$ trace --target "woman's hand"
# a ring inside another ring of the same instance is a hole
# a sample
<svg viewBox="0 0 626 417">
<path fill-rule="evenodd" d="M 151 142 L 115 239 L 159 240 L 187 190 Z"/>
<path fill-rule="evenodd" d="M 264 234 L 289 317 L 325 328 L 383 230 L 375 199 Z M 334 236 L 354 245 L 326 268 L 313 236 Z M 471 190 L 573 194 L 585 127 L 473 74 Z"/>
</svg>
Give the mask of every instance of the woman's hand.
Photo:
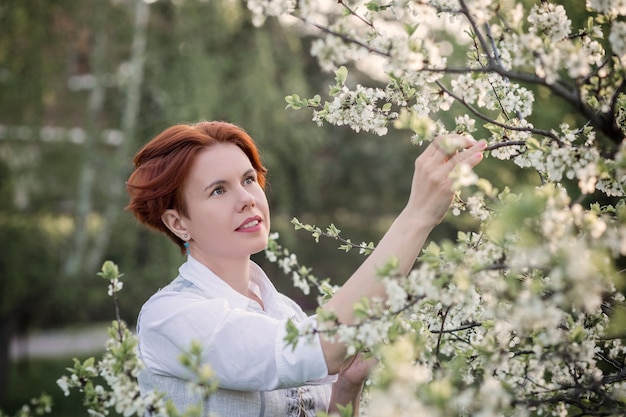
<svg viewBox="0 0 626 417">
<path fill-rule="evenodd" d="M 375 358 L 366 358 L 361 354 L 356 354 L 344 367 L 339 373 L 337 380 L 333 385 L 330 405 L 328 413 L 339 412 L 337 405 L 345 406 L 352 403 L 353 416 L 358 416 L 360 399 L 364 382 L 377 362 Z"/>
<path fill-rule="evenodd" d="M 379 362 L 373 357 L 365 357 L 363 354 L 359 353 L 352 358 L 338 374 L 338 378 L 343 380 L 344 382 L 353 386 L 361 386 L 365 380 L 369 375 L 374 367 Z"/>
<path fill-rule="evenodd" d="M 440 223 L 443 219 L 452 201 L 454 192 L 450 175 L 458 164 L 467 164 L 474 168 L 482 159 L 482 152 L 487 145 L 485 141 L 478 142 L 470 137 L 452 134 L 437 137 L 416 160 L 411 190 L 407 208 L 417 216 L 421 216 L 422 221 L 431 222 L 433 226 Z"/>
</svg>

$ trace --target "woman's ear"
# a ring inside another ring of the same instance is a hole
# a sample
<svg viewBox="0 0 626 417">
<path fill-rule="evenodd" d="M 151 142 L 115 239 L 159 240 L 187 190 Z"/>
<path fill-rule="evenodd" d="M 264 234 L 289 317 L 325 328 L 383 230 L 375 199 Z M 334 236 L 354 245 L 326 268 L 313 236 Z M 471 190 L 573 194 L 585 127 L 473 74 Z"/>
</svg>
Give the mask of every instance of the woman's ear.
<svg viewBox="0 0 626 417">
<path fill-rule="evenodd" d="M 183 236 L 189 233 L 186 227 L 184 220 L 178 211 L 174 209 L 168 209 L 162 214 L 161 219 L 165 226 L 173 233 L 183 239 Z"/>
</svg>

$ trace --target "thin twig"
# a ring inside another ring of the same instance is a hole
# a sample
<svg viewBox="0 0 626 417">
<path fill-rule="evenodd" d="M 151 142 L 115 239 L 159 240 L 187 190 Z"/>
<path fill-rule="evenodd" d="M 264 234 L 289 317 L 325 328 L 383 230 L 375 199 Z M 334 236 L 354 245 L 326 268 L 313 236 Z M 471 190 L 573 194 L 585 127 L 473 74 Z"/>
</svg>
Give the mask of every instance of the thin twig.
<svg viewBox="0 0 626 417">
<path fill-rule="evenodd" d="M 485 148 L 485 151 L 489 151 L 504 147 L 511 146 L 522 146 L 526 145 L 526 142 L 522 140 L 518 140 L 516 141 L 509 141 L 501 142 L 490 145 Z"/>
<path fill-rule="evenodd" d="M 437 330 L 433 329 L 429 329 L 430 333 L 436 334 L 453 333 L 473 328 L 482 326 L 482 323 L 477 322 L 473 322 L 456 328 L 450 329 L 443 329 L 443 322 L 441 328 L 442 329 Z M 446 314 L 447 316 L 447 311 Z"/>
<path fill-rule="evenodd" d="M 476 23 L 472 17 L 470 12 L 464 0 L 460 0 L 459 2 L 461 9 L 461 13 L 465 16 L 472 27 L 475 35 L 478 39 L 481 46 L 487 57 L 490 67 L 496 67 L 496 62 L 493 57 L 489 50 L 489 46 L 479 29 Z"/>
<path fill-rule="evenodd" d="M 441 343 L 444 332 L 444 328 L 446 319 L 449 312 L 452 307 L 453 306 L 448 306 L 445 311 L 446 312 L 440 313 L 440 314 L 442 318 L 441 323 L 440 330 L 438 333 L 437 341 L 435 351 L 435 356 L 437 363 L 437 365 L 441 368 L 443 367 L 442 366 L 439 360 L 440 348 Z"/>
<path fill-rule="evenodd" d="M 354 16 L 361 21 L 371 28 L 376 31 L 376 30 L 372 22 L 369 21 L 363 17 L 359 15 L 352 9 L 346 4 L 341 0 L 337 0 L 338 4 L 342 5 L 350 14 Z"/>
<path fill-rule="evenodd" d="M 329 28 L 314 22 L 312 22 L 300 16 L 293 15 L 297 18 L 305 23 L 309 24 L 320 30 L 325 33 L 335 36 L 341 39 L 347 43 L 355 44 L 364 48 L 369 52 L 389 58 L 392 57 L 390 53 L 379 50 L 365 43 L 333 30 Z"/>
</svg>

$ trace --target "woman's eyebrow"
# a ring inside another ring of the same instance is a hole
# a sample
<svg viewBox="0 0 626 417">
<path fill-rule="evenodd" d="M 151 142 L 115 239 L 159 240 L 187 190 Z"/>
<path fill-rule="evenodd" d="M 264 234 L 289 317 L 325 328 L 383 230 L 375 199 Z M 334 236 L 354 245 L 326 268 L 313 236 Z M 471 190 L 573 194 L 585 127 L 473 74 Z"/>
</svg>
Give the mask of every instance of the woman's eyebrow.
<svg viewBox="0 0 626 417">
<path fill-rule="evenodd" d="M 217 185 L 220 185 L 226 183 L 226 181 L 224 180 L 219 179 L 212 182 L 205 187 L 203 191 L 206 191 L 212 188 Z"/>
<path fill-rule="evenodd" d="M 226 180 L 219 179 L 212 182 L 205 187 L 203 191 L 206 191 L 214 187 L 214 186 L 223 184 L 227 182 Z M 251 168 L 247 170 L 242 174 L 242 178 L 252 174 L 256 172 L 255 168 Z"/>
</svg>

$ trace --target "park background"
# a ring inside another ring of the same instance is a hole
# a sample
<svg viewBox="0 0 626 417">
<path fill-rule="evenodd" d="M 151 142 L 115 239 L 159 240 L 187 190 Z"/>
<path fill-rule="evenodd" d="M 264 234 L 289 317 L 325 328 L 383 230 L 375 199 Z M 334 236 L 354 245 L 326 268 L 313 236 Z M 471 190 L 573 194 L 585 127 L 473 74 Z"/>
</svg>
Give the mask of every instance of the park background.
<svg viewBox="0 0 626 417">
<path fill-rule="evenodd" d="M 85 415 L 79 398 L 64 399 L 55 382 L 74 357 L 87 353 L 70 351 L 53 359 L 15 353 L 16 347 L 27 352 L 27 346 L 14 342 L 28 336 L 62 332 L 73 336 L 85 329 L 98 329 L 114 318 L 114 307 L 106 292 L 106 282 L 95 275 L 104 260 L 117 262 L 125 276 L 125 289 L 120 295 L 121 316 L 132 326 L 143 301 L 175 276 L 183 257 L 169 240 L 140 226 L 124 208 L 126 201 L 124 182 L 132 168 L 132 156 L 141 145 L 170 124 L 208 119 L 229 121 L 243 126 L 259 144 L 269 175 L 268 196 L 272 210 L 272 230 L 280 233 L 280 242 L 321 277 L 330 277 L 338 284 L 347 278 L 362 258 L 356 253 L 341 253 L 333 240 L 316 244 L 309 234 L 293 230 L 292 217 L 323 227 L 335 223 L 354 241 L 376 241 L 405 203 L 414 160 L 421 150 L 409 141 L 410 132 L 393 130 L 384 138 L 339 127 L 315 125 L 308 111 L 286 110 L 285 96 L 295 93 L 308 97 L 332 84 L 335 75 L 323 72 L 309 54 L 311 39 L 297 27 L 271 18 L 261 27 L 255 27 L 243 0 L 165 0 L 149 4 L 131 0 L 3 0 L 0 4 L 0 250 L 0 408 L 10 413 L 44 389 L 55 398 L 54 416 Z M 477 170 L 497 186 L 538 183 L 537 175 L 489 157 Z M 569 109 L 550 105 L 550 98 L 537 91 L 536 117 L 551 126 L 568 120 L 573 126 L 576 115 Z M 314 308 L 315 302 L 292 287 L 291 280 L 260 254 L 255 257 L 282 291 L 297 299 L 306 308 Z M 464 216 L 450 217 L 431 236 L 435 241 L 454 236 L 457 229 L 470 229 L 477 226 Z M 351 67 L 352 83 L 371 76 Z M 571 19 L 585 19 L 584 8 L 569 10 Z M 439 117 L 453 121 L 455 109 Z"/>
</svg>

